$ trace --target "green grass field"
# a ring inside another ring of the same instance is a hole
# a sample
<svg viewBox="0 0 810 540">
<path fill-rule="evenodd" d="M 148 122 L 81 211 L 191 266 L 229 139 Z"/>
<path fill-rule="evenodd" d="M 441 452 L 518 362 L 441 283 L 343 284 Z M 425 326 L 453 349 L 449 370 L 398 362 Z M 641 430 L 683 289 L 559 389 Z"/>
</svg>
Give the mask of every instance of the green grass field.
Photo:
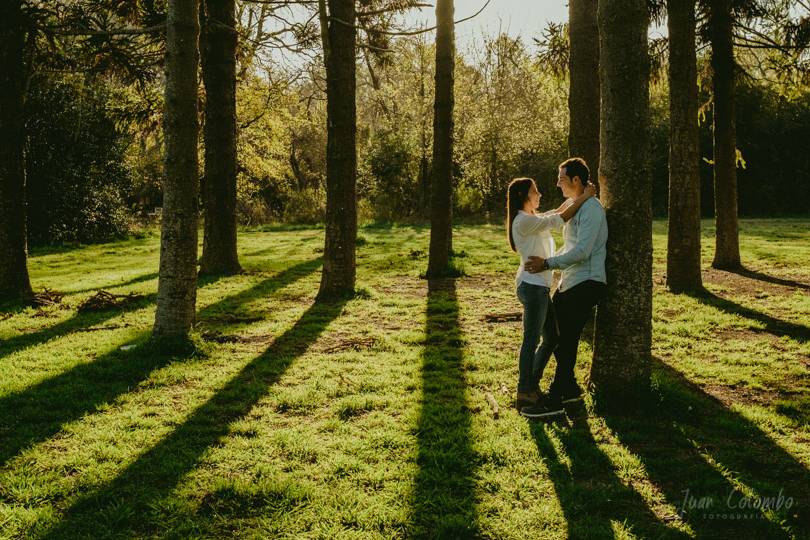
<svg viewBox="0 0 810 540">
<path fill-rule="evenodd" d="M 427 227 L 367 227 L 360 230 L 357 297 L 340 304 L 313 305 L 320 277 L 323 230 L 281 227 L 243 230 L 239 238 L 245 275 L 200 281 L 194 354 L 170 357 L 147 344 L 154 314 L 159 242 L 157 236 L 105 245 L 34 251 L 30 261 L 33 285 L 66 293 L 60 305 L 0 313 L 0 535 L 4 538 L 148 537 L 347 538 L 810 538 L 810 220 L 742 220 L 742 255 L 747 271 L 737 274 L 710 270 L 714 229 L 704 221 L 705 295 L 675 296 L 664 290 L 665 222 L 655 222 L 654 400 L 624 414 L 595 412 L 590 401 L 556 423 L 527 423 L 511 406 L 516 380 L 520 322 L 489 322 L 486 316 L 519 312 L 513 284 L 516 256 L 509 252 L 501 226 L 460 226 L 454 240 L 466 277 L 430 283 L 418 277 L 426 268 Z M 78 304 L 99 290 L 143 295 L 120 308 L 79 314 Z M 580 382 L 587 378 L 591 353 L 583 342 L 577 367 Z M 494 394 L 502 413 L 495 419 L 485 393 Z M 773 498 L 757 509 L 757 497 Z"/>
</svg>

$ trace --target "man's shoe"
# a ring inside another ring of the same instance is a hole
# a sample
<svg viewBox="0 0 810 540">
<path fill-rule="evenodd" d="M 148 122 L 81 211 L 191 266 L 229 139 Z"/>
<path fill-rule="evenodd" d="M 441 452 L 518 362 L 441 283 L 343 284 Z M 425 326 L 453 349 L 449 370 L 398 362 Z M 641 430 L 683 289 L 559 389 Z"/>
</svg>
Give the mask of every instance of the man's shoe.
<svg viewBox="0 0 810 540">
<path fill-rule="evenodd" d="M 558 400 L 550 399 L 540 399 L 533 405 L 524 407 L 520 410 L 520 414 L 525 417 L 535 419 L 540 419 L 551 418 L 563 415 L 565 411 L 562 405 Z"/>
<path fill-rule="evenodd" d="M 551 393 L 563 404 L 569 404 L 583 401 L 583 390 L 576 384 L 559 391 L 555 390 Z"/>
<path fill-rule="evenodd" d="M 538 401 L 538 395 L 533 391 L 531 392 L 517 392 L 516 401 L 516 407 L 519 412 L 523 407 L 534 406 Z"/>
</svg>

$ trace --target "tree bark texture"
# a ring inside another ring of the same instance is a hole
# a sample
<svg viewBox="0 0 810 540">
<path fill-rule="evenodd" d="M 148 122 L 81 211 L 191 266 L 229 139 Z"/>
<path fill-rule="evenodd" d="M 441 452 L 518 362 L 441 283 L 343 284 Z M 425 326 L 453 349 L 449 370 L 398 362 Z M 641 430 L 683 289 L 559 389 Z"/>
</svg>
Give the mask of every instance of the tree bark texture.
<svg viewBox="0 0 810 540">
<path fill-rule="evenodd" d="M 600 43 L 600 77 L 601 91 L 600 162 L 601 198 L 606 210 L 609 231 L 606 266 L 608 284 L 605 297 L 597 309 L 594 355 L 591 371 L 591 381 L 597 389 L 597 395 L 605 397 L 607 402 L 622 400 L 635 393 L 641 394 L 649 387 L 652 319 L 652 234 L 651 179 L 648 161 L 649 103 L 649 62 L 647 44 L 649 17 L 646 0 L 600 0 L 598 12 Z"/>
<path fill-rule="evenodd" d="M 6 0 L 0 8 L 0 301 L 29 300 L 33 295 L 27 267 L 27 224 L 25 186 L 24 143 L 25 138 L 24 127 L 25 123 L 24 108 L 27 89 L 28 72 L 25 61 L 26 23 L 21 0 Z"/>
<path fill-rule="evenodd" d="M 597 20 L 598 0 L 569 0 L 569 37 L 570 43 L 569 66 L 569 118 L 570 122 L 568 140 L 569 155 L 584 158 L 595 177 L 599 164 L 600 87 L 599 82 L 599 36 Z"/>
<path fill-rule="evenodd" d="M 200 42 L 202 73 L 206 96 L 204 134 L 205 158 L 203 188 L 203 201 L 205 213 L 203 251 L 200 270 L 201 274 L 231 275 L 241 271 L 237 253 L 236 194 L 237 163 L 236 88 L 236 55 L 237 39 L 234 0 L 204 0 Z"/>
<path fill-rule="evenodd" d="M 329 0 L 327 44 L 324 42 L 327 82 L 327 172 L 326 231 L 323 272 L 318 296 L 322 299 L 353 294 L 356 276 L 356 246 L 357 224 L 356 193 L 356 124 L 355 5 L 354 0 Z"/>
<path fill-rule="evenodd" d="M 735 90 L 732 16 L 730 0 L 712 0 L 710 4 L 709 20 L 711 49 L 711 59 L 714 102 L 713 124 L 714 128 L 714 174 L 716 245 L 715 255 L 712 265 L 716 268 L 731 269 L 740 267 L 740 258 L 738 232 L 735 113 L 734 100 Z"/>
<path fill-rule="evenodd" d="M 195 319 L 196 290 L 198 199 L 198 167 L 197 154 L 198 132 L 197 88 L 199 20 L 198 0 L 168 0 L 164 128 L 165 144 L 165 175 L 163 187 L 163 207 L 161 229 L 161 242 L 157 308 L 153 334 L 155 338 L 183 338 L 187 336 Z"/>
<path fill-rule="evenodd" d="M 667 0 L 670 51 L 669 59 L 670 132 L 669 169 L 667 272 L 667 284 L 670 289 L 677 292 L 698 290 L 702 288 L 701 269 L 700 219 L 700 180 L 699 167 L 700 155 L 698 131 L 698 109 L 695 32 L 695 2 L 691 0 Z"/>
<path fill-rule="evenodd" d="M 427 276 L 436 277 L 446 275 L 449 269 L 449 261 L 452 249 L 453 132 L 454 88 L 454 9 L 453 0 L 437 0 L 436 5 L 437 28 L 436 33 L 436 47 L 434 125 L 431 195 L 431 230 Z"/>
</svg>

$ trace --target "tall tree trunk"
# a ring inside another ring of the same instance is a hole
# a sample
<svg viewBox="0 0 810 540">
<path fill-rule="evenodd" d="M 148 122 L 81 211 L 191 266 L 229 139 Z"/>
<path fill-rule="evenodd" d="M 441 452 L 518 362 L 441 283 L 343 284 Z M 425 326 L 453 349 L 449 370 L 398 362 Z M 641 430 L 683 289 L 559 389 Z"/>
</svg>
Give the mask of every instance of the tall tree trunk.
<svg viewBox="0 0 810 540">
<path fill-rule="evenodd" d="M 430 172 L 428 156 L 427 157 L 426 141 L 420 142 L 423 146 L 421 150 L 419 180 L 419 197 L 420 207 L 416 213 L 421 218 L 427 217 L 426 213 L 426 209 L 429 208 L 430 200 Z"/>
<path fill-rule="evenodd" d="M 667 284 L 670 289 L 677 292 L 701 289 L 700 198 L 699 153 L 695 34 L 695 0 L 667 0 L 670 51 L 669 63 L 670 131 L 669 166 Z"/>
<path fill-rule="evenodd" d="M 570 42 L 569 71 L 570 84 L 568 101 L 570 122 L 568 140 L 569 155 L 584 157 L 592 171 L 598 171 L 599 157 L 600 92 L 599 77 L 599 37 L 597 19 L 597 0 L 569 0 L 569 38 Z"/>
<path fill-rule="evenodd" d="M 198 0 L 169 0 L 167 19 L 165 103 L 164 121 L 165 151 L 165 176 L 163 186 L 163 203 L 160 260 L 157 307 L 153 334 L 155 338 L 182 338 L 187 336 L 195 317 L 198 207 L 198 167 L 197 154 L 198 132 L 197 88 L 199 19 Z"/>
<path fill-rule="evenodd" d="M 26 23 L 21 0 L 5 0 L 0 9 L 0 141 L 0 230 L 0 301 L 13 300 L 29 300 L 33 295 L 27 268 L 27 230 L 24 153 L 24 106 L 27 89 L 28 71 L 25 64 Z"/>
<path fill-rule="evenodd" d="M 716 249 L 712 266 L 716 268 L 732 269 L 740 266 L 740 258 L 738 232 L 735 114 L 734 102 L 735 84 L 732 19 L 730 0 L 712 0 L 710 4 L 709 23 L 711 47 L 711 62 L 713 73 L 714 112 L 713 116 L 714 130 L 714 180 L 716 236 Z"/>
<path fill-rule="evenodd" d="M 236 201 L 237 156 L 236 147 L 236 59 L 237 38 L 234 0 L 205 0 L 201 27 L 200 46 L 203 82 L 206 90 L 204 135 L 205 149 L 204 181 L 202 185 L 205 215 L 203 249 L 200 274 L 237 274 L 241 269 L 237 254 Z"/>
<path fill-rule="evenodd" d="M 649 102 L 649 61 L 647 43 L 649 16 L 646 0 L 600 0 L 598 10 L 600 45 L 601 104 L 600 155 L 601 198 L 606 210 L 609 233 L 607 248 L 606 270 L 608 283 L 605 297 L 598 307 L 595 332 L 596 338 L 590 380 L 607 402 L 617 401 L 629 395 L 629 390 L 643 393 L 649 386 L 650 372 L 652 300 L 652 238 L 651 179 L 648 162 Z"/>
<path fill-rule="evenodd" d="M 452 247 L 452 159 L 453 154 L 454 64 L 455 47 L 454 42 L 454 7 L 453 0 L 437 0 L 436 5 L 436 49 L 433 151 L 431 193 L 431 230 L 427 276 L 439 277 L 447 274 Z"/>
<path fill-rule="evenodd" d="M 327 23 L 328 30 L 324 38 L 324 46 L 327 82 L 327 172 L 326 231 L 323 272 L 318 297 L 322 299 L 349 295 L 354 292 L 356 273 L 356 246 L 357 224 L 356 193 L 356 84 L 355 43 L 356 37 L 354 0 L 330 0 L 328 18 L 324 12 L 326 2 L 321 1 L 321 21 Z"/>
<path fill-rule="evenodd" d="M 429 120 L 428 111 L 426 103 L 426 94 L 427 90 L 426 83 L 427 74 L 425 54 L 425 47 L 420 38 L 419 47 L 419 89 L 418 93 L 419 99 L 420 123 L 420 153 L 419 198 L 420 204 L 418 212 L 419 216 L 425 218 L 429 217 L 430 199 L 430 162 L 428 156 L 428 138 Z"/>
</svg>

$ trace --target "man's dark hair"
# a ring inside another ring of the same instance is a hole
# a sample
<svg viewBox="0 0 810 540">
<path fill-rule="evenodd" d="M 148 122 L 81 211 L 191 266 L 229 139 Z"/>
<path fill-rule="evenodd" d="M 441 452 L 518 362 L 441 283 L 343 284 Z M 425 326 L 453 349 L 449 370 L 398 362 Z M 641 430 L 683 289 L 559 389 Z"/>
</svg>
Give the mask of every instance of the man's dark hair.
<svg viewBox="0 0 810 540">
<path fill-rule="evenodd" d="M 579 157 L 574 157 L 566 160 L 558 166 L 561 168 L 565 168 L 567 176 L 572 180 L 578 176 L 583 186 L 586 186 L 589 180 L 589 169 L 584 159 Z"/>
</svg>

